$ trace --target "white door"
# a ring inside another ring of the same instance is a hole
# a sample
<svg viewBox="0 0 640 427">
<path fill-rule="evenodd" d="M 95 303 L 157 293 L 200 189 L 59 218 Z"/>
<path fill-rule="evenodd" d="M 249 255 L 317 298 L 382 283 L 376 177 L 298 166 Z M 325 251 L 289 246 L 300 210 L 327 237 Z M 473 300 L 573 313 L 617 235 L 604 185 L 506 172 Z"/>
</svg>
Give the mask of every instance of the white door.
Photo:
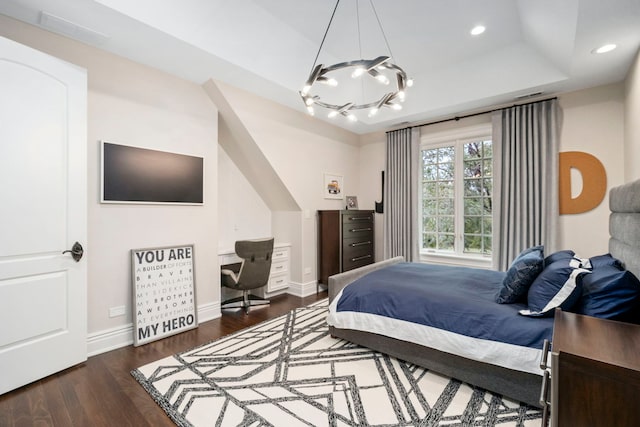
<svg viewBox="0 0 640 427">
<path fill-rule="evenodd" d="M 86 294 L 86 256 L 76 262 L 69 253 L 62 254 L 77 241 L 86 247 L 87 224 L 86 213 L 86 101 L 87 87 L 86 72 L 75 66 L 7 39 L 0 37 L 0 394 L 19 387 L 86 360 L 87 355 Z"/>
</svg>

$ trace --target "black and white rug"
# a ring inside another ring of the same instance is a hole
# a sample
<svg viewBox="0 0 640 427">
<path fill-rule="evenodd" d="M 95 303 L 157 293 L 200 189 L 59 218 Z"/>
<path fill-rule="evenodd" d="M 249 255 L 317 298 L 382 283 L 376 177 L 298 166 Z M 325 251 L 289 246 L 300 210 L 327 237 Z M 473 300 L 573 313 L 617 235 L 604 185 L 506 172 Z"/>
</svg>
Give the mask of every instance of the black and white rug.
<svg viewBox="0 0 640 427">
<path fill-rule="evenodd" d="M 326 321 L 326 304 L 325 300 L 193 349 L 146 365 L 134 370 L 132 374 L 178 426 L 287 426 L 539 426 L 541 415 L 538 410 L 428 371 L 419 367 L 329 336 Z"/>
</svg>

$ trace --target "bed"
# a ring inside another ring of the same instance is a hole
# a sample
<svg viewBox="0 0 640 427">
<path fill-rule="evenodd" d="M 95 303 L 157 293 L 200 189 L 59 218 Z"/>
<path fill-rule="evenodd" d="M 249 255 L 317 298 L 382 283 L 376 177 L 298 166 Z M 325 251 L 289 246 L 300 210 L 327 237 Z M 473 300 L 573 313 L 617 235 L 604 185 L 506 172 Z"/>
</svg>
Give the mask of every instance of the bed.
<svg viewBox="0 0 640 427">
<path fill-rule="evenodd" d="M 333 336 L 376 350 L 530 405 L 539 407 L 542 372 L 539 366 L 544 340 L 550 340 L 553 332 L 553 312 L 559 308 L 583 314 L 640 323 L 640 228 L 640 180 L 610 189 L 609 253 L 583 260 L 568 250 L 545 255 L 542 247 L 529 248 L 519 255 L 507 272 L 404 262 L 401 256 L 329 277 L 329 328 Z"/>
</svg>

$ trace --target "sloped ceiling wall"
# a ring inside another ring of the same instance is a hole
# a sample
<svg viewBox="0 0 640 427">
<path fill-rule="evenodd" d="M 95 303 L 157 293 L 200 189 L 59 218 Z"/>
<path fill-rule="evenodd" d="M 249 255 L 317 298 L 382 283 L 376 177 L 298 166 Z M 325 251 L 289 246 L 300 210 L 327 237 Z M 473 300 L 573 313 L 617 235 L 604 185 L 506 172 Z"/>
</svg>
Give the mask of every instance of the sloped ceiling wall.
<svg viewBox="0 0 640 427">
<path fill-rule="evenodd" d="M 291 258 L 291 278 L 295 289 L 303 293 L 305 288 L 315 291 L 317 238 L 316 211 L 322 209 L 344 209 L 344 199 L 334 199 L 324 198 L 324 174 L 329 173 L 344 176 L 344 194 L 359 195 L 359 163 L 360 141 L 357 134 L 323 122 L 305 114 L 218 81 L 210 80 L 203 85 L 205 91 L 219 109 L 219 145 L 255 190 L 239 197 L 260 196 L 271 211 L 271 232 L 277 241 L 290 243 L 292 247 Z M 234 218 L 240 229 L 247 229 L 248 214 L 241 218 Z M 361 200 L 362 209 L 373 208 L 373 202 Z M 219 223 L 220 228 L 233 227 L 235 223 Z"/>
<path fill-rule="evenodd" d="M 272 211 L 301 211 L 297 203 L 240 119 L 215 82 L 210 79 L 203 86 L 204 90 L 219 109 L 219 143 Z"/>
</svg>

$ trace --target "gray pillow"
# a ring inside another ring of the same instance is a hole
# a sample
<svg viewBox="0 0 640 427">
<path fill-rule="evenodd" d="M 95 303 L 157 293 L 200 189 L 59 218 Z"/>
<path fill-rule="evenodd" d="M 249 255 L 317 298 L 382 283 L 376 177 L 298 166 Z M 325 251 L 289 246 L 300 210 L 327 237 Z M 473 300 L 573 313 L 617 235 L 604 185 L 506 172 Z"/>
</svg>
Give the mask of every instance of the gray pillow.
<svg viewBox="0 0 640 427">
<path fill-rule="evenodd" d="M 517 256 L 512 263 L 503 281 L 502 286 L 496 298 L 496 302 L 503 304 L 515 303 L 524 301 L 528 292 L 530 286 L 543 269 L 544 265 L 544 247 L 540 245 L 526 249 Z"/>
</svg>

